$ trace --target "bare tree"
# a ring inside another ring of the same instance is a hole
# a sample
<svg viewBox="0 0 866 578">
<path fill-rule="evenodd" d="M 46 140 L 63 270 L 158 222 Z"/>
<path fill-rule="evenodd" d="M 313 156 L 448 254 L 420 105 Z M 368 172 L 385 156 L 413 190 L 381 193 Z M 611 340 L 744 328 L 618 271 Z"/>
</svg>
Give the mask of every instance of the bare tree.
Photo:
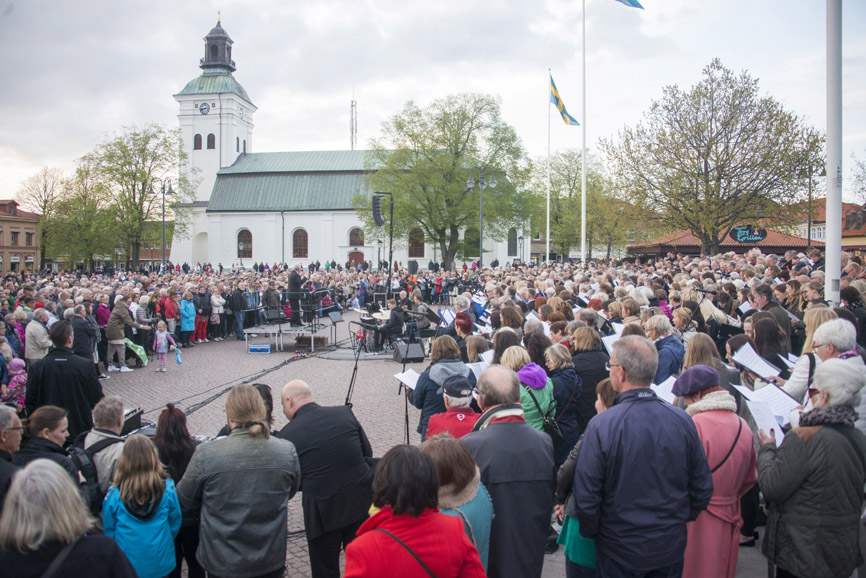
<svg viewBox="0 0 866 578">
<path fill-rule="evenodd" d="M 63 193 L 64 176 L 62 171 L 57 168 L 43 167 L 40 171 L 23 181 L 20 189 L 16 195 L 16 199 L 23 208 L 36 213 L 40 215 L 39 233 L 40 247 L 40 263 L 44 266 L 51 227 L 50 222 L 54 215 L 58 203 L 62 197 Z"/>
</svg>

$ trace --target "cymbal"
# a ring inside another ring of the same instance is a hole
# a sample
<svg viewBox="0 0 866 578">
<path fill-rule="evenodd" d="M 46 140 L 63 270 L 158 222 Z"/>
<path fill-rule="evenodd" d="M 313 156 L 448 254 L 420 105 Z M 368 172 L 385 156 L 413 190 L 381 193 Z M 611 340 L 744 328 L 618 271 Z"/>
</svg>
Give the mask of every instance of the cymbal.
<svg viewBox="0 0 866 578">
<path fill-rule="evenodd" d="M 388 320 L 390 315 L 389 312 L 385 311 L 381 311 L 379 312 L 373 313 L 372 316 L 376 319 L 386 321 Z"/>
</svg>

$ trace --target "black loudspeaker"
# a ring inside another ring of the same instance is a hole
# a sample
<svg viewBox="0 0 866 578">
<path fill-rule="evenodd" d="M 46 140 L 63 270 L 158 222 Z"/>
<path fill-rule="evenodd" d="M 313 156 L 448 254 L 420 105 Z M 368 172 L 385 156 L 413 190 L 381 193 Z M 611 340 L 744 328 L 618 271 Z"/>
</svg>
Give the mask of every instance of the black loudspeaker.
<svg viewBox="0 0 866 578">
<path fill-rule="evenodd" d="M 372 198 L 372 209 L 374 221 L 377 226 L 382 226 L 385 222 L 382 214 L 381 203 L 382 197 L 378 195 L 374 195 Z"/>
<path fill-rule="evenodd" d="M 417 274 L 419 268 L 417 260 L 410 260 L 408 263 L 408 268 L 410 275 L 414 275 Z"/>
<path fill-rule="evenodd" d="M 396 343 L 393 358 L 394 361 L 401 363 L 405 362 L 412 363 L 423 362 L 425 357 L 423 349 L 421 344 L 415 343 L 408 344 L 404 343 Z"/>
</svg>

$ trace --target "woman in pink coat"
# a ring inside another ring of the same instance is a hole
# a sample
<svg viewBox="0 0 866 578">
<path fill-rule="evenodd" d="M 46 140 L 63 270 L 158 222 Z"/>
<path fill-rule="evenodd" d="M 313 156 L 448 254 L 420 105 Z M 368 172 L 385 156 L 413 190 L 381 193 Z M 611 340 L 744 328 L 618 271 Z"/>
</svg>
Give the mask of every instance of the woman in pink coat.
<svg viewBox="0 0 866 578">
<path fill-rule="evenodd" d="M 736 413 L 736 403 L 732 395 L 720 387 L 720 375 L 714 368 L 697 365 L 686 369 L 674 383 L 673 394 L 684 398 L 686 410 L 692 417 L 705 450 L 712 474 L 714 491 L 708 507 L 694 521 L 687 524 L 688 536 L 683 576 L 705 578 L 735 578 L 739 544 L 739 530 L 742 524 L 739 499 L 757 483 L 756 456 L 752 433 L 749 427 Z"/>
</svg>

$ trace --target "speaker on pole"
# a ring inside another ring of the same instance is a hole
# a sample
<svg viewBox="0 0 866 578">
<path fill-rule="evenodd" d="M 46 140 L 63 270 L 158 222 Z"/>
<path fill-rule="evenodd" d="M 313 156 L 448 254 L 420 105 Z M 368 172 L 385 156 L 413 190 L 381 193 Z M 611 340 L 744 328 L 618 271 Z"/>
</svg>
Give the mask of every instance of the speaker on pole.
<svg viewBox="0 0 866 578">
<path fill-rule="evenodd" d="M 393 358 L 393 360 L 402 363 L 406 362 L 413 363 L 423 362 L 425 357 L 421 344 L 415 343 L 396 343 Z"/>
<path fill-rule="evenodd" d="M 373 195 L 372 200 L 372 209 L 374 221 L 377 226 L 382 226 L 385 222 L 382 213 L 381 203 L 382 197 L 378 195 Z"/>
</svg>

